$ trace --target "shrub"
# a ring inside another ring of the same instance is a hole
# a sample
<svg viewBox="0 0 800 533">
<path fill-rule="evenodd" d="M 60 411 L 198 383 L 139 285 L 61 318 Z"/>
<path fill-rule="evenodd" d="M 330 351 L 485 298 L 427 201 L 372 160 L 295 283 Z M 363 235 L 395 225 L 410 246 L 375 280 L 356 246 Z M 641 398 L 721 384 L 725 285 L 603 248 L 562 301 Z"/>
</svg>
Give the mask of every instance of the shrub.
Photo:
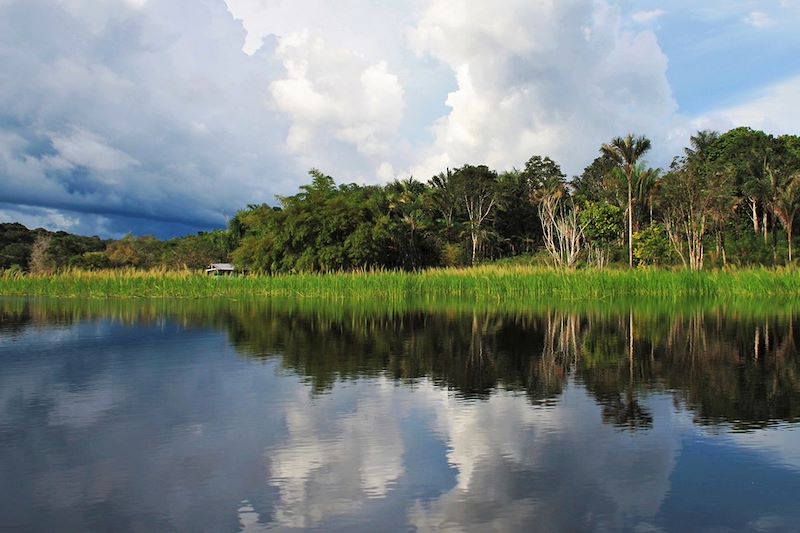
<svg viewBox="0 0 800 533">
<path fill-rule="evenodd" d="M 671 246 L 666 231 L 662 225 L 658 224 L 652 224 L 633 235 L 634 257 L 639 265 L 662 265 L 671 262 L 673 257 Z"/>
</svg>

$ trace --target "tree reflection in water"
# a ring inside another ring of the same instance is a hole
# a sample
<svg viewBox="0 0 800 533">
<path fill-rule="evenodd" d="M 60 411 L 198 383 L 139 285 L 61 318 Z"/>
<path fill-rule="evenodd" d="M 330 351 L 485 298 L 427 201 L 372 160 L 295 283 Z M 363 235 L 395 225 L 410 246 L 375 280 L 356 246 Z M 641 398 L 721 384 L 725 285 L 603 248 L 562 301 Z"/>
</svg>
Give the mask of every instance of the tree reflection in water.
<svg viewBox="0 0 800 533">
<path fill-rule="evenodd" d="M 68 324 L 87 319 L 108 319 L 134 324 L 173 320 L 187 328 L 223 329 L 242 356 L 254 359 L 278 359 L 285 370 L 303 376 L 313 395 L 325 394 L 338 381 L 384 376 L 409 386 L 425 378 L 463 398 L 486 399 L 499 389 L 522 392 L 535 404 L 550 404 L 562 394 L 570 376 L 583 385 L 601 407 L 604 422 L 625 430 L 636 431 L 652 427 L 653 417 L 640 400 L 652 391 L 666 391 L 695 415 L 695 423 L 708 425 L 727 424 L 738 430 L 748 430 L 783 421 L 796 421 L 800 415 L 800 374 L 792 311 L 774 312 L 750 304 L 656 307 L 631 305 L 609 309 L 586 307 L 573 311 L 567 304 L 541 305 L 533 310 L 473 309 L 455 306 L 388 306 L 384 309 L 330 302 L 197 302 L 28 300 L 0 300 L 0 340 L 22 335 L 43 325 Z"/>
<path fill-rule="evenodd" d="M 326 530 L 380 529 L 380 525 L 422 530 L 632 530 L 749 529 L 766 524 L 784 530 L 799 522 L 792 498 L 800 486 L 797 427 L 783 427 L 798 416 L 800 385 L 791 306 L 604 302 L 600 305 L 560 302 L 494 307 L 470 303 L 298 302 L 0 300 L 1 422 L 2 465 L 9 497 L 3 500 L 0 529 L 149 530 L 272 530 L 291 526 Z"/>
</svg>

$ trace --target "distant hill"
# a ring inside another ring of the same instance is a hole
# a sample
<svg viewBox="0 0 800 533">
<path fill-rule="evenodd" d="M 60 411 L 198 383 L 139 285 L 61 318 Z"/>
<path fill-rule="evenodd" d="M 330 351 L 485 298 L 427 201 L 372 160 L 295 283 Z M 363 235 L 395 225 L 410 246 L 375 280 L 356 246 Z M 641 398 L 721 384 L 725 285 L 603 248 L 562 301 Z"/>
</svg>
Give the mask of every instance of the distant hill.
<svg viewBox="0 0 800 533">
<path fill-rule="evenodd" d="M 51 238 L 49 249 L 49 253 L 57 267 L 78 266 L 85 254 L 95 252 L 104 252 L 109 241 L 103 240 L 96 236 L 89 237 L 71 234 L 63 231 L 53 232 L 40 228 L 30 229 L 19 223 L 0 223 L 0 269 L 17 267 L 27 270 L 30 262 L 31 252 L 33 244 L 37 238 L 44 235 Z"/>
<path fill-rule="evenodd" d="M 159 267 L 179 269 L 185 268 L 202 269 L 212 262 L 227 262 L 235 244 L 226 230 L 218 230 L 161 241 L 151 236 L 135 236 L 129 235 L 117 240 L 71 234 L 63 231 L 53 232 L 41 228 L 30 229 L 19 223 L 0 223 L 0 270 L 16 268 L 31 271 L 31 257 L 35 242 L 42 237 L 48 238 L 44 260 L 46 272 L 71 267 L 88 270 L 122 267 L 148 268 Z"/>
</svg>

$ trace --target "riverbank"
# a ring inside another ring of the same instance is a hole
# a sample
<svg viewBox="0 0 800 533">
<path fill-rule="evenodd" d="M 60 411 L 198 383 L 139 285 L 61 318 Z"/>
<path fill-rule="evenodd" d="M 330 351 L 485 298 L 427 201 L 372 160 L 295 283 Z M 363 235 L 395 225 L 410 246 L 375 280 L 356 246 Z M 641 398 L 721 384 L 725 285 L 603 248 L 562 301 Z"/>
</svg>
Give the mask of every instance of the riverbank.
<svg viewBox="0 0 800 533">
<path fill-rule="evenodd" d="M 73 271 L 44 276 L 22 275 L 8 272 L 0 275 L 0 295 L 93 298 L 135 297 L 142 298 L 222 298 L 279 297 L 394 301 L 412 298 L 459 298 L 495 301 L 549 298 L 591 300 L 629 298 L 683 299 L 690 298 L 800 298 L 800 269 L 750 269 L 700 272 L 661 270 L 564 270 L 516 265 L 487 265 L 460 269 L 435 269 L 416 273 L 387 271 L 263 276 L 212 277 L 188 271 L 137 271 L 133 270 Z"/>
</svg>

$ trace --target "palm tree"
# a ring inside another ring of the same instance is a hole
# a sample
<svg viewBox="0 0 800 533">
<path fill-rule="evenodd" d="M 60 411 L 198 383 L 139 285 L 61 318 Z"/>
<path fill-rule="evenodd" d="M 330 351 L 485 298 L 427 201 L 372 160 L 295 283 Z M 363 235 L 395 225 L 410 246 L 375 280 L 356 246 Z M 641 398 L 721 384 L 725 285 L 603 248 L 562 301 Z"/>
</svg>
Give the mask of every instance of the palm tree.
<svg viewBox="0 0 800 533">
<path fill-rule="evenodd" d="M 387 196 L 389 216 L 398 220 L 400 228 L 404 228 L 404 238 L 398 235 L 403 243 L 404 266 L 415 270 L 419 266 L 420 258 L 418 252 L 418 230 L 424 229 L 424 215 L 421 202 L 427 186 L 423 183 L 415 180 L 412 175 L 405 179 L 397 179 L 385 187 Z"/>
<path fill-rule="evenodd" d="M 632 178 L 636 164 L 643 154 L 647 152 L 651 146 L 650 140 L 643 136 L 634 137 L 631 133 L 624 137 L 616 137 L 611 142 L 601 146 L 601 153 L 622 168 L 625 174 L 627 182 L 628 196 L 627 208 L 628 214 L 628 236 L 629 258 L 629 268 L 633 268 L 632 231 L 633 223 L 632 200 Z"/>
<path fill-rule="evenodd" d="M 792 246 L 793 226 L 797 211 L 800 206 L 800 172 L 791 175 L 786 169 L 782 172 L 767 165 L 767 174 L 769 178 L 768 189 L 767 205 L 787 232 L 788 250 L 788 262 L 792 263 Z"/>
<path fill-rule="evenodd" d="M 450 240 L 457 214 L 458 196 L 451 169 L 447 167 L 446 172 L 440 173 L 429 180 L 429 185 L 431 190 L 430 199 L 433 209 L 437 214 L 441 216 L 445 226 L 445 239 Z"/>
<path fill-rule="evenodd" d="M 653 222 L 653 204 L 657 193 L 661 178 L 661 169 L 646 168 L 641 164 L 635 169 L 633 183 L 636 196 L 636 202 L 644 211 L 646 207 L 649 214 L 649 223 Z M 641 219 L 645 215 L 640 211 L 639 216 L 640 218 L 637 222 L 637 226 L 642 223 Z"/>
</svg>

